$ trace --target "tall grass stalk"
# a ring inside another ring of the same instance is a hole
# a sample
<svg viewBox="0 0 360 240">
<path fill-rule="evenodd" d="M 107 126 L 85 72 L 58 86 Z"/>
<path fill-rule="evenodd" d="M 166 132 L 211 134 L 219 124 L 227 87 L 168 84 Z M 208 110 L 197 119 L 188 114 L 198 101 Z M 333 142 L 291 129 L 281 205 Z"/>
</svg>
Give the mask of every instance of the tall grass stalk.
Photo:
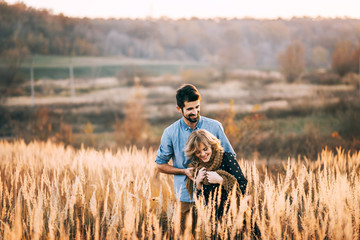
<svg viewBox="0 0 360 240">
<path fill-rule="evenodd" d="M 180 223 L 180 204 L 174 198 L 173 181 L 172 176 L 158 174 L 154 161 L 156 152 L 151 149 L 126 148 L 116 152 L 85 149 L 76 150 L 49 142 L 33 142 L 26 145 L 23 141 L 9 142 L 0 140 L 0 239 L 177 239 L 181 238 Z M 242 160 L 239 162 L 248 181 L 247 193 L 240 199 L 240 205 L 235 204 L 235 194 L 231 195 L 228 211 L 220 222 L 216 219 L 212 201 L 206 206 L 201 198 L 195 201 L 198 219 L 194 238 L 199 239 L 221 238 L 226 239 L 249 238 L 254 237 L 252 230 L 255 223 L 260 230 L 263 239 L 359 239 L 360 221 L 360 152 L 351 154 L 339 149 L 334 153 L 324 149 L 315 161 L 288 160 L 276 174 L 266 171 L 261 173 L 255 163 Z M 191 237 L 191 218 L 184 233 L 185 237 Z"/>
</svg>

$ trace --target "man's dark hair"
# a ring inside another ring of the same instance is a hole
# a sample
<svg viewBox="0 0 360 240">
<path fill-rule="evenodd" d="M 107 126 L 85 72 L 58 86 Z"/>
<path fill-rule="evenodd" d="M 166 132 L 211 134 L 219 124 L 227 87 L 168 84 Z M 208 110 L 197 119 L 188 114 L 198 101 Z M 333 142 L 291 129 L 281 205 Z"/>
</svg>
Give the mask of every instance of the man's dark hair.
<svg viewBox="0 0 360 240">
<path fill-rule="evenodd" d="M 187 102 L 191 102 L 199 100 L 201 100 L 201 96 L 196 87 L 191 84 L 183 84 L 177 91 L 176 96 L 177 104 L 179 108 L 184 109 L 182 108 L 186 105 L 183 103 Z"/>
</svg>

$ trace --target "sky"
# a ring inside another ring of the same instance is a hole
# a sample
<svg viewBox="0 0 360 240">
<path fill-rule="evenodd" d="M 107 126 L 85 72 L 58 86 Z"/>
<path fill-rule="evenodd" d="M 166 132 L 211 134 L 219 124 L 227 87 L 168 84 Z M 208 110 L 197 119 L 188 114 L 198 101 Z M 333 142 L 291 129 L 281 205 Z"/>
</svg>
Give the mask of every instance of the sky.
<svg viewBox="0 0 360 240">
<path fill-rule="evenodd" d="M 347 17 L 360 19 L 360 0 L 291 0 L 21 0 L 27 5 L 36 8 L 44 8 L 50 10 L 55 14 L 63 13 L 65 15 L 75 17 L 104 18 L 145 18 L 150 17 L 155 18 L 166 17 L 175 19 L 196 17 L 199 18 L 213 18 L 217 17 L 232 18 L 241 18 L 245 17 L 275 19 L 280 17 L 284 18 L 301 17 L 305 16 L 314 18 L 319 16 L 328 18 L 343 17 Z M 4 0 L 11 4 L 19 1 L 17 0 Z"/>
</svg>

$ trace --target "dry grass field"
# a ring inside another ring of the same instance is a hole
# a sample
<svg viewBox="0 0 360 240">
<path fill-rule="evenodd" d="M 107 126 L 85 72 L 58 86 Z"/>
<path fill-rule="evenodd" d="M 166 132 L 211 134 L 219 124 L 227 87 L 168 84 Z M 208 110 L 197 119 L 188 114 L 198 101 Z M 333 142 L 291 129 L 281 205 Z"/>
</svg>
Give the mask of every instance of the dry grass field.
<svg viewBox="0 0 360 240">
<path fill-rule="evenodd" d="M 48 142 L 34 142 L 27 144 L 21 141 L 11 142 L 0 141 L 0 239 L 10 240 L 15 239 L 180 239 L 179 212 L 178 204 L 174 199 L 172 177 L 157 173 L 154 162 L 155 154 L 154 149 L 123 149 L 116 152 L 83 149 L 77 150 Z M 204 239 L 221 237 L 233 239 L 242 236 L 245 240 L 251 237 L 250 224 L 243 225 L 245 219 L 247 223 L 258 223 L 263 239 L 360 239 L 360 152 L 349 154 L 339 150 L 336 154 L 323 150 L 316 161 L 289 160 L 286 164 L 280 165 L 276 175 L 253 162 L 241 160 L 240 164 L 249 182 L 246 195 L 241 199 L 240 209 L 231 203 L 229 212 L 221 222 L 216 222 L 210 207 L 203 207 L 201 200 L 197 200 L 198 214 L 198 224 L 196 228 L 196 239 Z M 189 237 L 189 231 L 185 231 L 185 237 Z"/>
</svg>

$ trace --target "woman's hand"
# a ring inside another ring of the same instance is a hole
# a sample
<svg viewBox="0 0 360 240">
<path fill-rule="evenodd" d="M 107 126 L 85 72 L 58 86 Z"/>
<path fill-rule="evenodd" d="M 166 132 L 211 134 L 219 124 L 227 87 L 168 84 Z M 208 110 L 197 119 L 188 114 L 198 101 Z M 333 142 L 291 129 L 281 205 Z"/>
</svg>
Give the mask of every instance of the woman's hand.
<svg viewBox="0 0 360 240">
<path fill-rule="evenodd" d="M 206 176 L 206 168 L 204 167 L 200 169 L 197 175 L 195 180 L 197 188 L 200 189 L 201 189 L 202 186 L 202 182 L 203 180 Z"/>
<path fill-rule="evenodd" d="M 217 173 L 213 171 L 208 171 L 210 172 L 206 172 L 206 175 L 209 183 L 214 184 L 223 184 L 223 178 Z"/>
</svg>

